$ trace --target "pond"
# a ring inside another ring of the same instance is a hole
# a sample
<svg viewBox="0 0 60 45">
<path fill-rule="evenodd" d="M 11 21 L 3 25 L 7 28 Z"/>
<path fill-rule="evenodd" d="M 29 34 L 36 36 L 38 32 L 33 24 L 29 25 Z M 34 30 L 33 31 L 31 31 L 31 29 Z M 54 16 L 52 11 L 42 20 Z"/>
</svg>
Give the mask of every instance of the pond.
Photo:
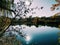
<svg viewBox="0 0 60 45">
<path fill-rule="evenodd" d="M 59 40 L 60 42 L 59 37 L 60 39 L 59 35 L 60 37 L 60 29 L 55 27 L 43 26 L 40 25 L 39 27 L 35 27 L 34 25 L 30 26 L 30 27 L 26 25 L 13 25 L 12 27 L 12 25 L 7 29 L 6 34 L 9 35 L 7 34 L 8 30 L 14 30 L 9 32 L 12 32 L 13 35 L 14 33 L 16 35 L 16 39 L 20 41 L 21 43 L 22 41 L 22 45 L 57 45 L 58 44 L 59 45 L 60 44 Z M 17 30 L 15 33 L 14 29 Z M 18 33 L 21 32 L 23 33 Z M 10 34 L 11 34 L 11 33 L 10 33 Z"/>
</svg>

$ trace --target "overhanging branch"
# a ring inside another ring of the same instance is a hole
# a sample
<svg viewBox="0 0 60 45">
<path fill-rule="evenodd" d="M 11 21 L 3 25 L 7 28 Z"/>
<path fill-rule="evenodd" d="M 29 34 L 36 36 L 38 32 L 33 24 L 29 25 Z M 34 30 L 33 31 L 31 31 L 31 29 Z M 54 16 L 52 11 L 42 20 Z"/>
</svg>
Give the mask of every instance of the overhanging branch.
<svg viewBox="0 0 60 45">
<path fill-rule="evenodd" d="M 0 6 L 1 9 L 7 10 L 14 13 L 15 14 L 16 14 L 14 10 L 4 7 Z"/>
</svg>

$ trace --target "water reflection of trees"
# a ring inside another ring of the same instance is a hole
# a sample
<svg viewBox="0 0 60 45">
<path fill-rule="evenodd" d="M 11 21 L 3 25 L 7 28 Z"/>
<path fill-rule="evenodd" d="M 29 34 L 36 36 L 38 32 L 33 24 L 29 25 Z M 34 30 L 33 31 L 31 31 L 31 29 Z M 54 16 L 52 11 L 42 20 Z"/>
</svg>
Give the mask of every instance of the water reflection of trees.
<svg viewBox="0 0 60 45">
<path fill-rule="evenodd" d="M 12 16 L 12 11 L 13 12 L 15 17 L 13 17 L 13 18 L 17 18 L 17 15 L 20 18 L 22 16 L 26 15 L 28 13 L 31 11 L 29 8 L 29 7 L 31 5 L 31 1 L 29 1 L 30 4 L 28 5 L 27 4 L 25 5 L 26 2 L 23 1 L 22 0 L 19 0 L 19 2 L 17 4 L 14 4 L 14 0 L 0 0 L 0 2 L 1 4 L 0 4 L 0 11 L 1 11 L 1 15 L 0 16 L 4 16 L 6 18 L 6 17 L 12 18 L 12 17 L 10 17 L 10 14 L 11 14 L 11 16 Z M 10 27 L 10 24 L 8 26 L 9 28 L 7 30 L 5 29 L 5 32 L 4 29 L 0 29 L 1 34 L 0 34 L 1 36 L 0 37 L 1 40 L 0 40 L 0 45 L 9 45 L 9 41 L 8 40 L 10 40 L 10 42 L 11 42 L 10 45 L 20 45 L 16 40 L 16 44 L 12 43 L 11 40 L 13 39 L 14 40 L 13 37 L 15 37 L 16 36 L 16 34 L 18 34 L 21 35 L 23 37 L 26 35 L 23 33 L 23 31 L 21 31 L 22 29 L 21 26 L 17 27 L 14 28 L 14 26 L 12 26 Z M 2 24 L 1 23 L 5 24 L 6 23 L 0 22 L 0 24 L 1 24 L 0 27 L 1 27 Z M 6 37 L 6 39 L 5 38 L 3 38 L 3 36 Z M 1 30 L 3 30 L 4 32 L 1 31 Z M 11 37 L 11 40 L 10 40 L 10 37 Z M 8 41 L 7 44 L 6 41 Z M 5 20 L 2 18 L 3 20 Z M 9 39 L 7 39 L 8 37 Z M 5 41 L 5 42 L 2 42 Z M 8 24 L 8 22 L 7 23 Z M 13 42 L 15 42 L 13 41 Z M 2 44 L 2 43 L 4 43 Z M 7 19 L 8 19 L 8 18 Z M 0 21 L 1 21 L 1 20 Z M 6 21 L 5 22 L 6 22 Z M 5 26 L 5 25 L 4 25 Z M 3 27 L 3 26 L 2 26 Z M 5 27 L 4 27 L 5 28 Z M 3 34 L 3 35 L 2 35 Z M 7 37 L 6 36 L 7 36 Z M 15 38 L 16 39 L 16 38 Z M 5 43 L 6 43 L 6 44 Z"/>
<path fill-rule="evenodd" d="M 59 15 L 58 16 L 55 16 L 55 17 L 54 16 L 51 16 L 51 17 L 29 17 L 29 18 L 22 18 L 18 20 L 12 20 L 12 22 L 11 25 L 18 25 L 18 24 L 21 25 L 23 24 L 29 26 L 35 25 L 37 28 L 39 25 L 42 25 L 43 26 L 59 27 L 60 24 L 60 16 Z M 24 20 L 22 21 L 22 20 Z M 52 25 L 52 24 L 54 24 Z M 53 18 L 54 17 L 54 18 Z"/>
<path fill-rule="evenodd" d="M 15 36 L 13 35 L 11 36 L 6 36 L 0 37 L 0 45 L 21 45 L 21 42 L 17 40 Z"/>
<path fill-rule="evenodd" d="M 20 25 L 12 26 L 11 24 L 8 29 L 3 33 L 1 34 L 3 34 L 0 38 L 0 44 L 3 45 L 21 45 L 21 42 L 17 40 L 17 36 L 25 37 L 26 36 L 23 31 L 22 28 L 25 28 Z"/>
<path fill-rule="evenodd" d="M 28 7 L 32 4 L 32 1 L 31 0 L 29 1 L 27 0 L 29 3 L 27 6 L 26 1 L 19 0 L 19 2 L 15 3 L 14 4 L 14 0 L 0 0 L 1 5 L 0 3 L 0 9 L 2 16 L 3 16 L 7 17 L 12 18 L 13 17 L 13 18 L 16 19 L 20 18 L 24 16 L 32 10 Z M 13 12 L 14 14 L 14 17 L 13 16 L 12 17 L 11 17 L 10 16 L 10 12 L 11 14 L 11 16 Z M 7 15 L 8 16 L 6 16 L 6 15 Z M 6 21 L 5 20 L 5 22 L 6 22 Z M 0 27 L 1 27 L 1 26 L 0 25 Z M 1 30 L 2 30 L 2 29 L 1 28 Z"/>
<path fill-rule="evenodd" d="M 55 23 L 55 24 L 52 23 L 48 24 L 50 23 L 46 23 L 42 24 L 44 23 L 39 24 L 35 24 L 29 23 L 31 24 L 27 23 L 25 24 L 19 24 L 22 25 L 26 25 L 30 27 L 33 26 L 33 25 L 37 27 L 41 26 L 45 26 L 56 27 L 57 27 L 58 29 L 59 25 Z M 11 24 L 14 25 L 16 24 Z"/>
<path fill-rule="evenodd" d="M 12 11 L 15 14 L 15 18 L 17 18 L 17 15 L 20 19 L 22 15 L 25 16 L 26 14 L 29 13 L 30 11 L 33 10 L 34 8 L 32 8 L 30 9 L 28 8 L 30 6 L 26 7 L 26 5 L 24 4 L 25 2 L 23 2 L 21 1 L 17 3 L 19 5 L 17 6 L 18 8 L 11 9 L 11 6 L 13 6 L 13 2 L 14 2 L 14 0 L 12 0 L 11 1 L 9 0 L 7 1 L 7 0 L 0 0 L 0 2 L 1 4 L 0 4 L 0 10 L 1 10 L 1 12 L 3 12 L 3 14 L 2 14 L 3 16 L 5 15 L 6 17 L 9 17 L 10 14 L 12 14 Z M 54 18 L 46 18 L 46 19 L 49 19 L 47 21 L 45 20 L 45 17 L 42 18 L 42 20 L 39 19 L 41 21 L 39 22 L 37 17 L 35 19 L 33 19 L 30 17 L 27 19 L 27 22 L 23 22 L 26 21 L 25 19 L 24 21 L 15 22 L 15 23 L 13 22 L 11 25 L 21 25 L 23 24 L 29 26 L 35 25 L 36 27 L 39 27 L 41 24 L 42 26 L 46 26 L 47 25 L 47 26 L 51 26 L 51 27 L 60 27 L 60 25 L 57 23 L 57 20 L 56 20 L 56 23 L 55 22 L 49 22 L 50 19 L 52 19 L 53 20 L 56 16 L 53 16 Z M 23 31 L 21 31 L 22 30 L 22 27 L 20 26 L 19 27 L 16 27 L 14 28 L 14 26 L 9 26 L 9 28 L 6 30 L 6 32 L 5 31 L 2 34 L 4 33 L 5 36 L 4 37 L 0 37 L 0 43 L 1 43 L 0 45 L 4 45 L 4 44 L 6 45 L 8 45 L 9 43 L 6 43 L 6 44 L 4 42 L 6 42 L 7 40 L 10 40 L 11 42 L 14 42 L 14 41 L 16 38 L 12 38 L 16 36 L 16 33 L 20 35 L 23 37 L 27 36 L 23 33 Z M 59 4 L 55 4 L 55 5 L 53 5 L 53 7 L 51 9 L 54 10 L 56 6 L 59 6 L 60 5 L 60 2 L 58 0 Z M 4 38 L 5 36 L 9 36 L 9 37 Z M 11 40 L 7 38 L 10 38 L 11 37 Z M 32 13 L 33 15 L 35 12 Z M 41 10 L 43 7 L 41 7 Z M 0 25 L 0 27 L 2 26 Z M 12 45 L 11 43 L 10 45 Z M 18 43 L 17 45 L 19 45 Z M 0 21 L 0 22 L 2 22 Z M 3 42 L 3 41 L 5 41 Z M 31 4 L 31 3 L 30 3 Z M 14 7 L 15 7 L 15 6 Z M 8 14 L 7 13 L 8 13 Z M 6 15 L 7 15 L 7 16 Z M 12 20 L 13 21 L 13 20 Z M 15 21 L 16 21 L 16 20 Z M 33 21 L 32 20 L 33 20 Z M 43 21 L 42 21 L 43 20 Z M 59 20 L 58 20 L 59 21 Z M 48 21 L 48 22 L 47 21 Z M 33 23 L 32 23 L 33 22 Z M 14 23 L 14 24 L 13 24 Z M 12 40 L 13 40 L 13 41 Z M 8 41 L 9 42 L 9 41 Z M 4 44 L 3 43 L 4 43 Z M 14 44 L 14 43 L 13 44 Z"/>
</svg>

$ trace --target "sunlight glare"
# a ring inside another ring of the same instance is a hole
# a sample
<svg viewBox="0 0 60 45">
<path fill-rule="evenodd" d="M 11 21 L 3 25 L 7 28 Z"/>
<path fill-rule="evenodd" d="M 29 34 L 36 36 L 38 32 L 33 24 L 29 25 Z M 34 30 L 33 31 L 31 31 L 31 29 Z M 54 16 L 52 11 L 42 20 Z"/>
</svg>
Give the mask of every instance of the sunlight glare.
<svg viewBox="0 0 60 45">
<path fill-rule="evenodd" d="M 26 36 L 26 41 L 30 41 L 30 36 Z"/>
<path fill-rule="evenodd" d="M 30 4 L 31 3 L 27 0 L 25 2 L 25 3 L 28 7 Z"/>
</svg>

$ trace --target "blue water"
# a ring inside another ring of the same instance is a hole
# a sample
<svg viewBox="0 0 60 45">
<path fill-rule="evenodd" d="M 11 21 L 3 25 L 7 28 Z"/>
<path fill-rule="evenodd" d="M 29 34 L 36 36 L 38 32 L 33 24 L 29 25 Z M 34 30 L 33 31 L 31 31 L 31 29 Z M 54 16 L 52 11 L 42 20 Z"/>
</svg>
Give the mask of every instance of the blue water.
<svg viewBox="0 0 60 45">
<path fill-rule="evenodd" d="M 60 31 L 60 29 L 55 27 L 42 26 L 40 26 L 37 28 L 34 26 L 29 27 L 29 26 L 22 25 L 22 26 L 27 28 L 23 29 L 24 33 L 28 34 L 29 35 L 31 39 L 28 41 L 24 38 L 23 38 L 20 36 L 19 36 L 16 38 L 22 42 L 22 45 L 57 45 L 59 43 L 58 40 L 59 36 L 58 38 L 58 34 Z"/>
<path fill-rule="evenodd" d="M 20 25 L 24 28 L 22 30 L 25 35 L 26 33 L 29 37 L 27 39 L 23 37 L 18 34 L 17 35 L 16 37 L 18 41 L 19 40 L 21 43 L 22 41 L 22 45 L 57 45 L 59 43 L 58 38 L 60 38 L 58 33 L 60 33 L 60 29 L 55 27 L 42 26 L 36 27 L 34 25 L 30 27 L 25 25 Z M 15 27 L 16 27 L 16 26 L 15 25 Z"/>
</svg>

